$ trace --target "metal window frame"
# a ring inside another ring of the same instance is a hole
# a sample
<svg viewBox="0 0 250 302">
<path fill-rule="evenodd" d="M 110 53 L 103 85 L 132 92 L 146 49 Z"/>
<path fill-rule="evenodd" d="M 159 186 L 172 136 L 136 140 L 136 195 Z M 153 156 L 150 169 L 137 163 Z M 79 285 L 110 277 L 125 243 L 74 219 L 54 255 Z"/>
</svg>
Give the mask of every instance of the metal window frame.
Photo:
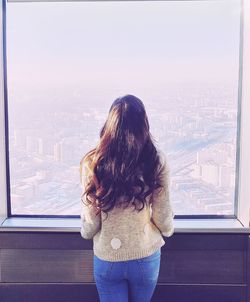
<svg viewBox="0 0 250 302">
<path fill-rule="evenodd" d="M 250 161 L 247 157 L 250 152 L 250 145 L 247 139 L 247 129 L 250 129 L 247 114 L 248 110 L 250 113 L 250 102 L 246 102 L 250 96 L 250 74 L 248 70 L 250 70 L 250 59 L 248 54 L 250 54 L 249 40 L 250 32 L 250 5 L 248 0 L 241 0 L 240 33 L 239 58 L 238 96 L 237 134 L 236 163 L 235 191 L 234 210 L 234 215 L 175 215 L 176 219 L 218 219 L 236 219 L 245 227 L 249 227 L 250 217 L 250 202 L 249 198 L 250 194 L 249 185 L 247 185 L 247 179 L 250 179 L 250 170 L 249 172 Z M 0 170 L 0 224 L 8 218 L 23 217 L 24 219 L 37 218 L 49 219 L 54 218 L 79 218 L 79 216 L 71 215 L 11 215 L 10 190 L 9 156 L 8 117 L 8 100 L 6 54 L 6 2 L 72 2 L 125 1 L 134 1 L 132 0 L 38 0 L 2 0 L 0 11 L 0 42 L 2 46 L 0 52 L 0 136 L 0 167 L 3 167 Z M 162 1 L 189 1 L 187 0 L 159 0 Z M 154 0 L 136 0 L 139 1 L 156 1 Z M 205 1 L 203 0 L 191 0 L 194 1 Z M 243 5 L 245 8 L 243 16 Z"/>
</svg>

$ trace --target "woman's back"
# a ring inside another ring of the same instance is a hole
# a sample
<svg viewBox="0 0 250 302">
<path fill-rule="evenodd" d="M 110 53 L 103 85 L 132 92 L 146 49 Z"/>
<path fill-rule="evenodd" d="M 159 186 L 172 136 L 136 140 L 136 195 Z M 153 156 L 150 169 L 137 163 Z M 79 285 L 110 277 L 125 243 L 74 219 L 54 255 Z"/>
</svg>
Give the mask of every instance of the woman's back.
<svg viewBox="0 0 250 302">
<path fill-rule="evenodd" d="M 158 278 L 160 263 L 161 248 L 165 243 L 162 235 L 168 237 L 174 233 L 173 220 L 174 216 L 169 197 L 169 170 L 165 154 L 156 148 L 149 129 L 149 124 L 144 105 L 141 100 L 132 95 L 126 95 L 115 100 L 110 108 L 108 118 L 100 132 L 100 140 L 97 146 L 86 154 L 81 163 L 83 168 L 80 169 L 83 187 L 81 219 L 81 236 L 86 239 L 93 239 L 94 263 L 94 275 L 101 302 L 128 302 L 128 289 L 130 288 L 132 302 L 148 302 L 151 298 Z"/>
<path fill-rule="evenodd" d="M 150 255 L 166 243 L 161 235 L 171 236 L 174 230 L 173 225 L 173 212 L 169 198 L 168 179 L 169 171 L 165 156 L 162 151 L 158 151 L 160 156 L 162 168 L 160 172 L 160 182 L 163 187 L 159 190 L 153 193 L 146 198 L 146 202 L 144 208 L 138 212 L 132 205 L 124 208 L 122 205 L 122 197 L 117 204 L 108 214 L 102 212 L 98 215 L 91 211 L 88 205 L 83 205 L 81 214 L 82 220 L 82 224 L 81 233 L 83 238 L 88 239 L 93 238 L 93 246 L 94 254 L 103 260 L 112 261 L 122 261 L 142 258 Z M 83 171 L 83 179 L 87 176 L 88 168 L 85 164 Z"/>
</svg>

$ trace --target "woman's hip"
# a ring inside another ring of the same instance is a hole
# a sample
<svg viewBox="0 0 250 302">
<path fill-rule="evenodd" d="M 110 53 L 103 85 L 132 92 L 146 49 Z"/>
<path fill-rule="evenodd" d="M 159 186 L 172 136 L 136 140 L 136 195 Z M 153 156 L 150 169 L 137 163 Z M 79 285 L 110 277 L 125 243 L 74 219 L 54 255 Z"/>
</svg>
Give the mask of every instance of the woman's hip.
<svg viewBox="0 0 250 302">
<path fill-rule="evenodd" d="M 159 272 L 161 256 L 161 249 L 159 249 L 150 255 L 142 258 L 124 261 L 109 261 L 103 260 L 94 255 L 94 261 L 93 259 L 94 269 L 94 274 L 95 278 L 99 277 L 104 278 L 116 278 L 133 279 L 137 278 L 141 279 L 146 282 L 157 279 Z"/>
</svg>

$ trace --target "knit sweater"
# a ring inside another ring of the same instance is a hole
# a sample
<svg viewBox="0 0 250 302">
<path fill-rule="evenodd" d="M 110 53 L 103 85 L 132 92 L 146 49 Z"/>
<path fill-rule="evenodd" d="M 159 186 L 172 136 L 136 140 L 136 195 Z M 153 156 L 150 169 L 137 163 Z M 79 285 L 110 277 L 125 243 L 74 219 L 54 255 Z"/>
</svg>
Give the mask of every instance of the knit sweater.
<svg viewBox="0 0 250 302">
<path fill-rule="evenodd" d="M 165 154 L 162 151 L 158 150 L 161 166 L 159 180 L 163 187 L 156 190 L 147 198 L 144 209 L 139 212 L 132 206 L 127 208 L 115 207 L 108 214 L 108 219 L 106 214 L 101 211 L 97 216 L 92 206 L 86 205 L 82 202 L 81 217 L 81 236 L 85 239 L 93 239 L 93 251 L 95 255 L 101 259 L 108 261 L 123 261 L 143 258 L 152 254 L 166 243 L 162 236 L 168 237 L 172 236 L 174 232 L 173 220 L 174 214 L 169 197 L 169 168 Z M 83 192 L 84 192 L 90 170 L 86 161 L 80 170 L 81 175 Z M 150 198 L 154 198 L 152 204 L 149 203 Z"/>
</svg>

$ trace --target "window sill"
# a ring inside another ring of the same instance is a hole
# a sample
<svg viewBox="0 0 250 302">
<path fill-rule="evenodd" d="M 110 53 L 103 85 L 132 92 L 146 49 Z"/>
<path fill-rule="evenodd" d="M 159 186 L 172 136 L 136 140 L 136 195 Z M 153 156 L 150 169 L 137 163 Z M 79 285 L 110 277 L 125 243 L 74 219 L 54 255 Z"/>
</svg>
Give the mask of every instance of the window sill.
<svg viewBox="0 0 250 302">
<path fill-rule="evenodd" d="M 8 218 L 4 220 L 0 226 L 0 231 L 5 232 L 16 232 L 20 231 L 37 232 L 80 232 L 80 228 L 81 222 L 79 218 L 18 218 Z M 175 233 L 238 233 L 250 233 L 250 228 L 242 226 L 242 225 L 238 219 L 174 219 Z"/>
</svg>

